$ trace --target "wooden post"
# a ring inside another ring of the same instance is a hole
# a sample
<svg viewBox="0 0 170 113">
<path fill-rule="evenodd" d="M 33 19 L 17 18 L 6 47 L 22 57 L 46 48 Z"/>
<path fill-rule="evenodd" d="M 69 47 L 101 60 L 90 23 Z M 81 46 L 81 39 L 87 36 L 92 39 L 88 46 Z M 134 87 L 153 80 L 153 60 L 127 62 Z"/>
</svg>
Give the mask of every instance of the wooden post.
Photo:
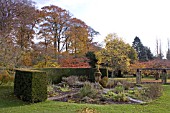
<svg viewBox="0 0 170 113">
<path fill-rule="evenodd" d="M 167 82 L 167 74 L 166 69 L 163 69 L 162 72 L 161 76 L 162 82 L 162 84 L 166 84 Z"/>
<path fill-rule="evenodd" d="M 136 82 L 137 84 L 141 84 L 141 72 L 138 68 L 136 74 Z"/>
</svg>

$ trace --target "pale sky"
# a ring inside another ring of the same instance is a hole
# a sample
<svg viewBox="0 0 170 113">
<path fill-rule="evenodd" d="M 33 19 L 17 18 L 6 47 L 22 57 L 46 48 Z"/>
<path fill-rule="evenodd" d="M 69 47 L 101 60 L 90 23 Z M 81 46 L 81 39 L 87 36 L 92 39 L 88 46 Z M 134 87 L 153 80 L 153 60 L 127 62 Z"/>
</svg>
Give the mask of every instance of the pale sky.
<svg viewBox="0 0 170 113">
<path fill-rule="evenodd" d="M 131 45 L 136 35 L 137 36 L 141 39 L 141 40 L 144 46 L 150 47 L 153 54 L 154 53 L 155 55 L 156 49 L 156 39 L 161 40 L 162 44 L 162 49 L 165 56 L 165 54 L 168 46 L 167 41 L 169 37 L 170 40 L 170 0 L 34 0 L 39 8 L 43 6 L 50 5 L 55 5 L 67 10 L 69 10 L 74 16 L 74 17 L 78 18 L 82 20 L 88 25 L 95 29 L 95 30 L 100 32 L 100 36 L 94 38 L 94 41 L 98 41 L 100 43 L 103 41 L 107 34 L 112 33 L 117 33 L 119 37 L 122 37 L 125 41 Z"/>
</svg>

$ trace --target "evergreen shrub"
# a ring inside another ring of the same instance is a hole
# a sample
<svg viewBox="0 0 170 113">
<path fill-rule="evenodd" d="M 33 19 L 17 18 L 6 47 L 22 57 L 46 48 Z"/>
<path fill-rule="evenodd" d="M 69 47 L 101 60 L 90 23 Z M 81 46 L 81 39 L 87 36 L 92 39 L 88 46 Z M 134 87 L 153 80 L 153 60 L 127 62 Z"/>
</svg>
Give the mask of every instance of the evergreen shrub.
<svg viewBox="0 0 170 113">
<path fill-rule="evenodd" d="M 47 99 L 47 77 L 45 72 L 39 71 L 33 70 L 35 71 L 29 70 L 16 70 L 15 78 L 14 83 L 14 94 L 19 98 L 24 101 L 26 101 L 34 103 L 44 101 Z"/>
</svg>

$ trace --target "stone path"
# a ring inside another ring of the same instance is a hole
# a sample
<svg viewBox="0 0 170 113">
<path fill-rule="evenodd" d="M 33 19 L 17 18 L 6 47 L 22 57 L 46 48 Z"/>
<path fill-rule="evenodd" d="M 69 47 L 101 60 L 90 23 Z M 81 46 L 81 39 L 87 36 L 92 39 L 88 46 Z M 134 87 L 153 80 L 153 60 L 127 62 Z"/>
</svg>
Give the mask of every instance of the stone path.
<svg viewBox="0 0 170 113">
<path fill-rule="evenodd" d="M 129 100 L 136 103 L 140 103 L 141 104 L 146 102 L 143 101 L 134 99 L 130 97 L 128 97 Z"/>
<path fill-rule="evenodd" d="M 73 93 L 72 93 L 59 96 L 49 97 L 48 100 L 56 100 L 70 96 L 73 96 L 79 93 L 77 92 Z"/>
</svg>

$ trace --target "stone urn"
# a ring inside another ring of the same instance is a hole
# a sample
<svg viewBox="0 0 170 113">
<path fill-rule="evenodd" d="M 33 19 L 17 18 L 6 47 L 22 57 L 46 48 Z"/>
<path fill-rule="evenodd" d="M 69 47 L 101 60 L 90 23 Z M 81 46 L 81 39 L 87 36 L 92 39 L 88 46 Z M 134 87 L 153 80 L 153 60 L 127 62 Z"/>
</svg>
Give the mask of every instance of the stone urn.
<svg viewBox="0 0 170 113">
<path fill-rule="evenodd" d="M 101 73 L 98 67 L 94 74 L 95 79 L 95 83 L 96 81 L 98 84 L 101 79 L 102 74 Z"/>
</svg>

